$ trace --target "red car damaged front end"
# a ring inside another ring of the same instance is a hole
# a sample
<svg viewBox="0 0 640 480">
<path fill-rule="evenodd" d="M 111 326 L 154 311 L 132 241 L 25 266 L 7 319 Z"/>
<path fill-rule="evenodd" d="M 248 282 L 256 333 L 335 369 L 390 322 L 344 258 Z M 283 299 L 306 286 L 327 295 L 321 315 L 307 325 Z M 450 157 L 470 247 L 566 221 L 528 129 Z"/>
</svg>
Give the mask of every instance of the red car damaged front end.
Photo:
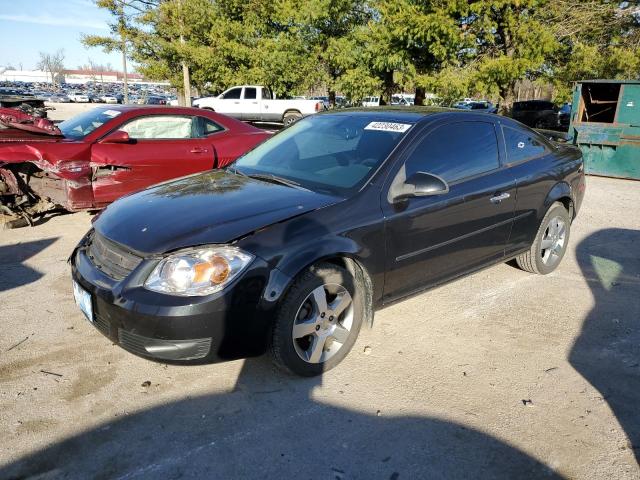
<svg viewBox="0 0 640 480">
<path fill-rule="evenodd" d="M 14 129 L 2 129 L 0 133 L 0 210 L 10 217 L 23 218 L 29 223 L 34 216 L 59 207 L 69 211 L 74 211 L 93 207 L 93 200 L 91 181 L 90 146 L 82 142 L 69 141 L 61 137 L 44 136 Z"/>
</svg>

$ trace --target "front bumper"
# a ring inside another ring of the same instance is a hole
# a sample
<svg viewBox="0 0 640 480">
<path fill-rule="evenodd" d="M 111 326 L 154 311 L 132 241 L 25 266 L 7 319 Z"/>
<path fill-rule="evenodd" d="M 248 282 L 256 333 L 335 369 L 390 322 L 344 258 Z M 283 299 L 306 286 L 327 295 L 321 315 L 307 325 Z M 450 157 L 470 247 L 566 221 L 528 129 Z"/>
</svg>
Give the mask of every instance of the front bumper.
<svg viewBox="0 0 640 480">
<path fill-rule="evenodd" d="M 113 280 L 93 264 L 87 252 L 87 247 L 81 242 L 70 258 L 73 279 L 92 296 L 93 325 L 114 343 L 139 356 L 169 363 L 211 363 L 259 355 L 265 351 L 269 329 L 275 308 L 275 292 L 282 291 L 279 286 L 289 282 L 279 270 L 270 269 L 264 261 L 257 257 L 242 275 L 221 292 L 203 297 L 180 297 L 162 294 L 145 289 L 142 284 L 159 259 L 145 259 L 123 280 Z M 269 291 L 269 299 L 264 293 Z"/>
</svg>

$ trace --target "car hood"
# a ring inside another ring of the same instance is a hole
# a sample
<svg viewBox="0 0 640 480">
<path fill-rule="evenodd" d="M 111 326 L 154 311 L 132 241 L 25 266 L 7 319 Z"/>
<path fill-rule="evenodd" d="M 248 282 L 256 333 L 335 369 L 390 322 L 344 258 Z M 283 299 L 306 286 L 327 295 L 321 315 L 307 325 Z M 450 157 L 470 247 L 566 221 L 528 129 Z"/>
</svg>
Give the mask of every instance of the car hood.
<svg viewBox="0 0 640 480">
<path fill-rule="evenodd" d="M 107 238 L 143 255 L 158 254 L 196 245 L 228 243 L 271 225 L 322 207 L 338 202 L 341 198 L 261 181 L 221 171 L 212 171 L 164 183 L 122 198 L 107 207 L 99 216 L 94 224 L 96 230 Z"/>
</svg>

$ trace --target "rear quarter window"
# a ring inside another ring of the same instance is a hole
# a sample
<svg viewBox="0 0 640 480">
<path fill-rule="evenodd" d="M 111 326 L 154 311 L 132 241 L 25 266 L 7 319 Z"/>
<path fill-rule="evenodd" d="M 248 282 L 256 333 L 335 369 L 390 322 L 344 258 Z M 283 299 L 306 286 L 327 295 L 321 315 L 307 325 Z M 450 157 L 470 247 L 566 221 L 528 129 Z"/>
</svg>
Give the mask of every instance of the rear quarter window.
<svg viewBox="0 0 640 480">
<path fill-rule="evenodd" d="M 503 126 L 503 131 L 507 156 L 507 162 L 511 164 L 540 157 L 546 154 L 549 150 L 545 143 L 534 132 Z"/>
</svg>

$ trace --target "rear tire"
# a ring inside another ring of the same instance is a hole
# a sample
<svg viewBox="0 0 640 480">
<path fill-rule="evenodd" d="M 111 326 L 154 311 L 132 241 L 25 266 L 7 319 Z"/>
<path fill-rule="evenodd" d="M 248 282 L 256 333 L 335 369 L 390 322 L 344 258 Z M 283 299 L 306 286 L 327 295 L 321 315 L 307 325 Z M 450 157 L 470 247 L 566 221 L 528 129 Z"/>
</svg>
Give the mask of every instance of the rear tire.
<svg viewBox="0 0 640 480">
<path fill-rule="evenodd" d="M 298 112 L 288 112 L 284 114 L 283 121 L 284 127 L 286 128 L 292 125 L 304 117 Z"/>
<path fill-rule="evenodd" d="M 566 251 L 570 235 L 571 218 L 568 211 L 562 203 L 556 202 L 549 209 L 545 215 L 541 223 L 533 243 L 529 250 L 516 257 L 516 263 L 521 269 L 532 273 L 545 275 L 550 273 L 555 270 L 560 263 Z"/>
<path fill-rule="evenodd" d="M 300 274 L 293 283 L 278 309 L 272 331 L 270 349 L 274 363 L 279 367 L 289 372 L 304 376 L 315 376 L 329 370 L 339 364 L 347 355 L 356 341 L 365 313 L 362 290 L 350 272 L 333 264 L 320 263 Z"/>
</svg>

